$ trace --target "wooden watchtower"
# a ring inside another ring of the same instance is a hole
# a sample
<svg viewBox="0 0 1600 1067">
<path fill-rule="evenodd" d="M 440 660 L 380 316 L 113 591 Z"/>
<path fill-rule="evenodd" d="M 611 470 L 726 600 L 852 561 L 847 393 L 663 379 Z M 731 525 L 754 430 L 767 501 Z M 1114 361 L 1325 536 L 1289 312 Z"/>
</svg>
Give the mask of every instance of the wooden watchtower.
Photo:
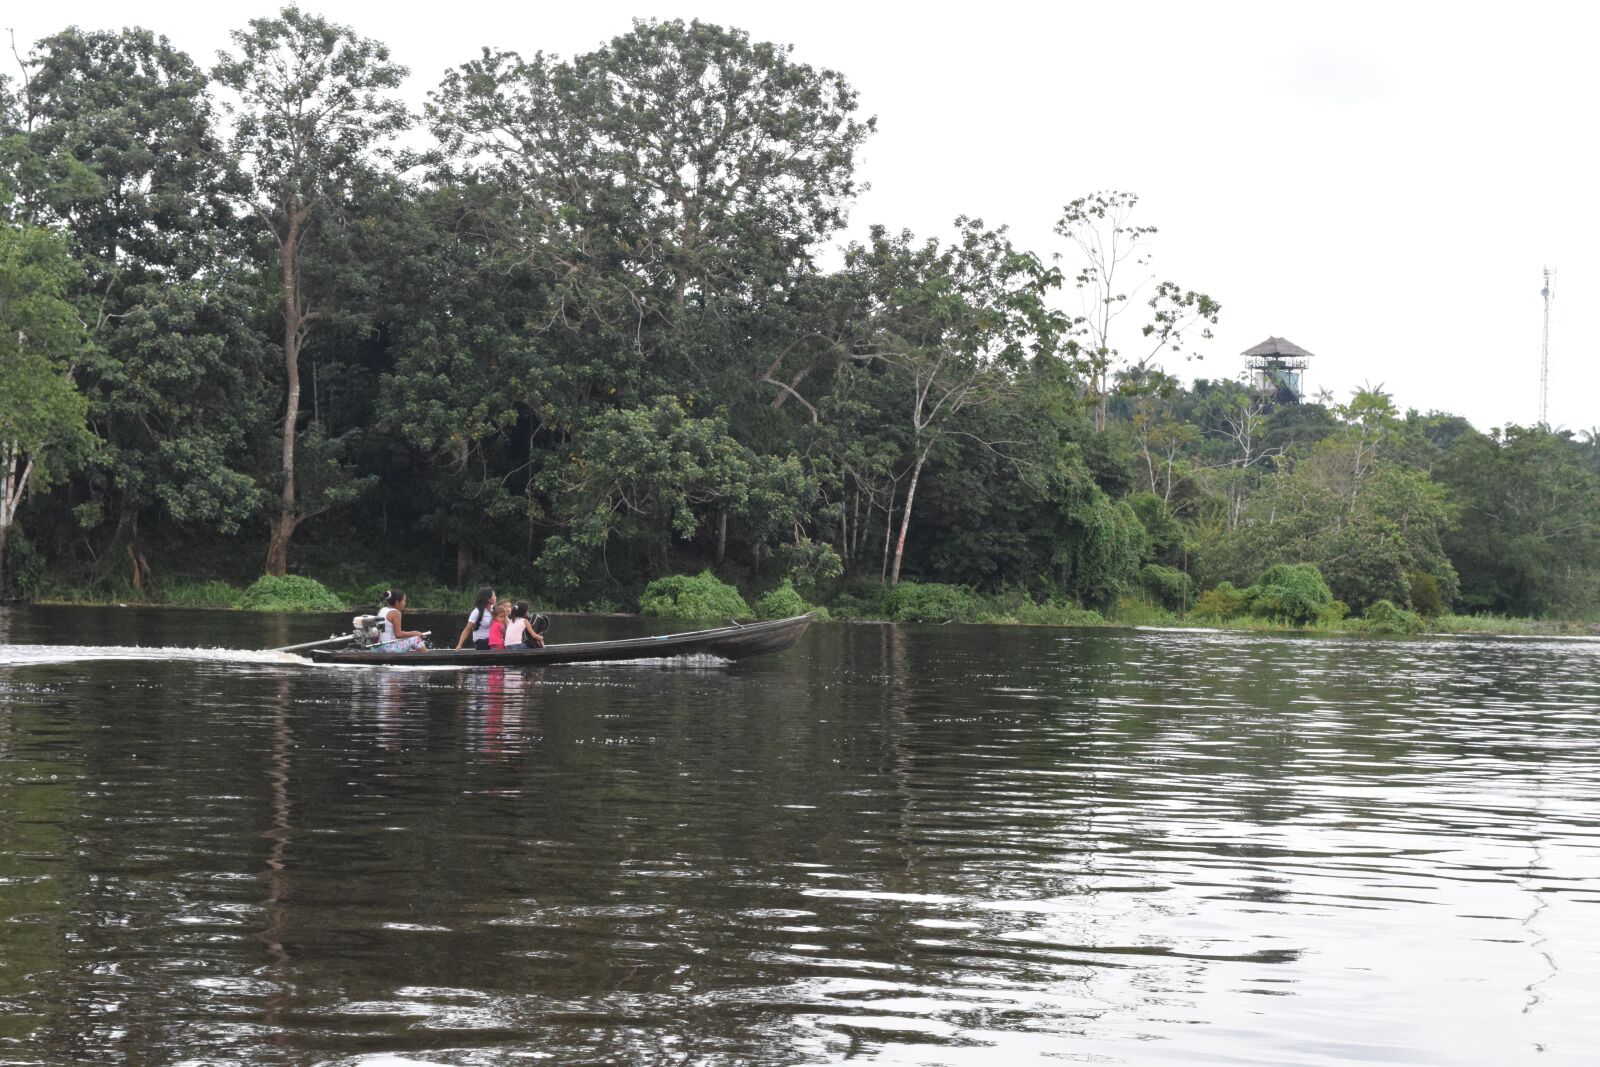
<svg viewBox="0 0 1600 1067">
<path fill-rule="evenodd" d="M 1260 394 L 1278 403 L 1299 403 L 1305 395 L 1304 373 L 1313 354 L 1283 338 L 1271 337 L 1242 353 L 1250 370 L 1252 387 Z"/>
</svg>

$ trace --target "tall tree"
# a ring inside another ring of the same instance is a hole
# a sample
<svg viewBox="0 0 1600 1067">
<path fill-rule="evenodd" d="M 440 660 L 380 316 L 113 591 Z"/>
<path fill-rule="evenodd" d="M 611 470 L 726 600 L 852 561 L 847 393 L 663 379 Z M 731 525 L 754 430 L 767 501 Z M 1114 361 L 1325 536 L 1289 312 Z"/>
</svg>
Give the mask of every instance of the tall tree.
<svg viewBox="0 0 1600 1067">
<path fill-rule="evenodd" d="M 146 29 L 86 32 L 71 28 L 38 42 L 28 61 L 17 135 L 4 155 L 26 217 L 60 226 L 82 266 L 71 289 L 95 343 L 77 371 L 102 445 L 87 476 L 88 498 L 74 513 L 93 526 L 97 516 L 111 519 L 111 539 L 123 551 L 96 553 L 103 562 L 127 555 L 136 587 L 149 574 L 138 521 L 147 510 L 227 534 L 256 511 L 259 499 L 252 474 L 251 433 L 257 418 L 259 341 L 250 321 L 250 296 L 238 277 L 242 243 L 231 206 L 241 187 L 214 130 L 206 76 L 186 55 Z"/>
<path fill-rule="evenodd" d="M 510 201 L 494 218 L 505 246 L 540 263 L 560 284 L 550 321 L 578 329 L 596 325 L 609 343 L 651 362 L 650 374 L 673 373 L 704 388 L 731 360 L 738 363 L 748 389 L 762 378 L 759 356 L 750 357 L 742 337 L 717 329 L 726 316 L 784 289 L 809 267 L 816 247 L 841 227 L 854 184 L 854 157 L 875 123 L 857 118 L 857 95 L 840 74 L 794 61 L 789 48 L 751 40 L 746 33 L 701 22 L 638 22 L 631 32 L 571 61 L 486 50 L 482 58 L 449 72 L 427 111 L 452 179 L 493 183 Z"/>
<path fill-rule="evenodd" d="M 1096 401 L 1096 428 L 1104 430 L 1108 419 L 1112 370 L 1121 364 L 1128 382 L 1138 384 L 1164 353 L 1182 353 L 1191 331 L 1207 339 L 1220 314 L 1220 305 L 1207 294 L 1184 288 L 1170 280 L 1158 280 L 1152 269 L 1152 241 L 1158 228 L 1134 222 L 1137 194 L 1107 190 L 1079 198 L 1066 205 L 1055 230 L 1074 247 L 1077 264 L 1073 278 L 1081 305 L 1076 321 L 1079 354 L 1085 366 L 1091 395 Z M 1146 315 L 1128 319 L 1137 300 L 1148 308 Z"/>
<path fill-rule="evenodd" d="M 388 47 L 290 5 L 275 18 L 251 20 L 249 30 L 232 34 L 239 57 L 222 52 L 214 76 L 236 94 L 233 150 L 250 164 L 253 212 L 272 236 L 283 324 L 282 347 L 285 389 L 281 447 L 281 483 L 264 566 L 268 574 L 285 574 L 292 535 L 306 516 L 297 493 L 296 449 L 301 411 L 301 354 L 311 333 L 324 321 L 350 309 L 337 307 L 340 285 L 317 261 L 319 231 L 334 227 L 374 165 L 390 155 L 392 138 L 407 127 L 410 115 L 393 95 L 408 71 L 390 61 Z"/>
<path fill-rule="evenodd" d="M 76 267 L 58 237 L 40 228 L 0 223 L 0 591 L 5 589 L 6 548 L 21 504 L 29 489 L 45 488 L 85 455 L 93 441 L 85 425 L 86 403 L 71 381 L 71 365 L 83 356 L 87 333 L 67 297 Z"/>
<path fill-rule="evenodd" d="M 894 234 L 875 226 L 868 243 L 853 245 L 846 254 L 846 270 L 859 278 L 864 290 L 866 327 L 854 362 L 884 367 L 902 393 L 902 418 L 909 474 L 889 577 L 890 584 L 898 584 L 919 481 L 936 447 L 970 433 L 960 421 L 966 412 L 999 404 L 1015 393 L 1016 373 L 1030 356 L 1052 355 L 1064 323 L 1046 304 L 1047 293 L 1059 284 L 1059 273 L 1012 246 L 1003 229 L 985 230 L 981 220 L 959 218 L 957 242 L 945 247 L 935 240 L 919 242 L 908 232 Z"/>
</svg>

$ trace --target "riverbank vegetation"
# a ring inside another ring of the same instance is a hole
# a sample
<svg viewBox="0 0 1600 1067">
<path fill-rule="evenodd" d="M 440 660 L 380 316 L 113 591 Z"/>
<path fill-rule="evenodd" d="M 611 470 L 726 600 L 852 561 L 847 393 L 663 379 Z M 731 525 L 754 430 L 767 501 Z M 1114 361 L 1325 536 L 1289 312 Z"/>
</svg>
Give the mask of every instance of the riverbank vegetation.
<svg viewBox="0 0 1600 1067">
<path fill-rule="evenodd" d="M 0 88 L 0 590 L 16 597 L 232 607 L 328 604 L 295 578 L 316 579 L 342 604 L 371 603 L 385 586 L 405 586 L 415 607 L 453 607 L 479 582 L 522 591 L 549 608 L 762 614 L 821 604 L 841 618 L 1326 628 L 1374 632 L 1538 628 L 1537 618 L 1594 619 L 1600 607 L 1600 434 L 1511 425 L 1482 430 L 1444 412 L 1402 408 L 1378 386 L 1339 399 L 1228 377 L 1180 381 L 1223 311 L 1220 301 L 1153 268 L 1158 235 L 1131 193 L 1064 194 L 1055 248 L 1020 249 L 997 223 L 957 215 L 948 235 L 920 236 L 871 220 L 844 239 L 858 156 L 876 126 L 845 77 L 738 31 L 694 22 L 642 22 L 575 58 L 490 50 L 451 69 L 418 113 L 401 101 L 406 75 L 380 43 L 296 8 L 247 24 L 210 69 L 150 30 L 65 31 L 37 43 Z M 705 578 L 733 589 L 704 603 Z"/>
</svg>

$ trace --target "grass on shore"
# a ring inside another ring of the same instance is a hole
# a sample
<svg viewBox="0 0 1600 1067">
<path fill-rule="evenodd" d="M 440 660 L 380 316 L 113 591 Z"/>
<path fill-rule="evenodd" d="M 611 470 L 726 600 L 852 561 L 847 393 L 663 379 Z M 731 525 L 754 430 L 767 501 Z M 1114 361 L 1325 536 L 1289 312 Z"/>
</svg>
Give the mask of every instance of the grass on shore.
<svg viewBox="0 0 1600 1067">
<path fill-rule="evenodd" d="M 964 588 L 906 582 L 886 595 L 875 589 L 846 591 L 827 605 L 833 618 L 843 621 L 940 622 L 1005 625 L 1100 627 L 1163 627 L 1234 630 L 1248 632 L 1302 632 L 1332 634 L 1372 633 L 1362 618 L 1351 618 L 1306 625 L 1291 625 L 1277 620 L 1247 615 L 1227 619 L 1175 613 L 1137 597 L 1124 597 L 1105 614 L 1073 604 L 1053 601 L 1038 602 L 1020 593 L 981 594 Z M 263 598 L 255 587 L 243 589 L 220 580 L 170 580 L 148 597 L 126 589 L 121 597 L 106 589 L 59 587 L 48 590 L 36 603 L 72 605 L 136 605 L 198 610 L 326 611 L 334 600 L 351 609 L 375 604 L 385 587 L 378 585 L 332 589 L 329 598 L 311 597 L 301 604 L 291 599 Z M 1598 634 L 1600 624 L 1582 621 L 1509 617 L 1491 614 L 1446 614 L 1423 621 L 1427 634 L 1551 636 Z M 406 584 L 409 610 L 462 612 L 471 606 L 473 591 L 458 591 L 429 581 Z M 615 610 L 618 605 L 577 605 L 577 610 Z"/>
</svg>

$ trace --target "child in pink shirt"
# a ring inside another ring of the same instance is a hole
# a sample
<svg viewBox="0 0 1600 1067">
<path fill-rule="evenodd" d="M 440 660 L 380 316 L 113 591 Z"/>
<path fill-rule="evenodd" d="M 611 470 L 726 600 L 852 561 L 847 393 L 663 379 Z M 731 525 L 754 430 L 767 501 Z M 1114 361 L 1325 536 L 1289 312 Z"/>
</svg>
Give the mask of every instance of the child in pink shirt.
<svg viewBox="0 0 1600 1067">
<path fill-rule="evenodd" d="M 506 644 L 505 639 L 508 618 L 511 605 L 509 601 L 499 601 L 494 608 L 494 620 L 491 625 L 488 640 L 490 650 L 504 649 Z"/>
</svg>

